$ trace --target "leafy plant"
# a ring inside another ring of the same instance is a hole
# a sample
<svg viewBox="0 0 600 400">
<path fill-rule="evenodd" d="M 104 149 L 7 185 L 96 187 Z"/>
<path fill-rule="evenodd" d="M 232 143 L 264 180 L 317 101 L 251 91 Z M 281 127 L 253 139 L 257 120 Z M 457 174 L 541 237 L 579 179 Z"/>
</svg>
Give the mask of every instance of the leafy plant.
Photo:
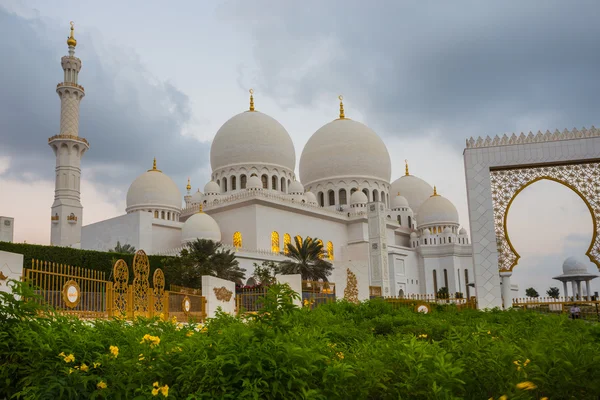
<svg viewBox="0 0 600 400">
<path fill-rule="evenodd" d="M 539 297 L 539 292 L 538 294 L 537 290 L 532 287 L 528 288 L 525 291 L 526 296 L 529 297 L 535 298 Z"/>
<path fill-rule="evenodd" d="M 295 246 L 291 242 L 287 246 L 288 253 L 287 256 L 291 259 L 279 263 L 279 272 L 286 275 L 293 274 L 300 274 L 303 280 L 312 280 L 316 281 L 320 280 L 327 281 L 328 277 L 333 272 L 333 267 L 331 263 L 323 259 L 324 252 L 323 245 L 318 238 L 312 238 L 306 237 L 303 241 L 298 237 L 294 238 Z"/>
<path fill-rule="evenodd" d="M 560 295 L 560 291 L 558 287 L 550 287 L 546 292 L 549 297 L 556 299 L 558 299 Z M 535 297 L 537 296 L 532 296 Z"/>
<path fill-rule="evenodd" d="M 277 264 L 271 261 L 263 261 L 260 265 L 256 263 L 253 263 L 254 268 L 254 272 L 252 276 L 258 284 L 263 285 L 269 285 L 274 284 L 276 280 L 275 276 L 278 272 L 279 268 L 278 268 Z"/>
<path fill-rule="evenodd" d="M 440 287 L 437 292 L 437 298 L 442 299 L 448 299 L 449 297 L 449 293 L 448 288 L 444 286 L 445 287 Z"/>
<path fill-rule="evenodd" d="M 121 245 L 120 241 L 117 241 L 116 247 L 108 251 L 110 252 L 126 254 L 134 254 L 136 251 L 135 247 L 129 244 L 127 244 Z"/>
</svg>

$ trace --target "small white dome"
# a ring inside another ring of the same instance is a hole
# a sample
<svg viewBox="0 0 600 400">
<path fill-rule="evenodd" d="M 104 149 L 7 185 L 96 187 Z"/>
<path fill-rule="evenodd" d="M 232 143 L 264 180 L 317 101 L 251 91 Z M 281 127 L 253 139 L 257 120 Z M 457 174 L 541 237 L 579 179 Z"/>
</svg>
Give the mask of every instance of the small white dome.
<svg viewBox="0 0 600 400">
<path fill-rule="evenodd" d="M 263 187 L 261 180 L 255 175 L 253 175 L 249 178 L 248 179 L 246 187 L 248 189 L 262 189 Z"/>
<path fill-rule="evenodd" d="M 323 126 L 310 137 L 302 152 L 299 165 L 300 180 L 306 184 L 333 177 L 338 178 L 342 177 L 351 178 L 373 178 L 389 182 L 391 174 L 391 162 L 387 148 L 379 136 L 367 126 L 359 122 L 348 119 L 337 119 Z"/>
<path fill-rule="evenodd" d="M 289 186 L 288 191 L 290 193 L 304 193 L 304 186 L 298 181 L 292 181 Z"/>
<path fill-rule="evenodd" d="M 181 242 L 182 244 L 199 239 L 209 239 L 217 242 L 221 241 L 221 231 L 216 221 L 210 216 L 202 212 L 198 212 L 187 219 L 182 228 L 182 235 Z"/>
<path fill-rule="evenodd" d="M 305 193 L 306 200 L 308 204 L 317 205 L 318 203 L 315 194 L 309 191 Z"/>
<path fill-rule="evenodd" d="M 351 195 L 350 202 L 351 205 L 356 204 L 364 204 L 368 203 L 368 199 L 366 195 L 360 190 L 357 190 Z"/>
<path fill-rule="evenodd" d="M 419 213 L 421 204 L 429 198 L 433 191 L 433 187 L 423 180 L 413 175 L 405 175 L 391 183 L 391 193 L 401 193 L 406 199 L 413 212 L 417 214 Z"/>
<path fill-rule="evenodd" d="M 450 234 L 452 233 L 452 229 L 450 227 L 446 227 L 443 231 L 444 234 Z"/>
<path fill-rule="evenodd" d="M 204 188 L 204 193 L 208 194 L 206 195 L 213 194 L 220 194 L 221 192 L 221 190 L 218 184 L 212 180 L 206 184 Z"/>
<path fill-rule="evenodd" d="M 214 171 L 229 165 L 238 164 L 271 164 L 285 167 L 292 171 L 295 169 L 296 155 L 293 143 L 288 133 L 280 123 L 271 117 L 258 111 L 248 111 L 236 115 L 223 124 L 216 134 L 211 146 L 210 153 L 211 166 Z"/>
<path fill-rule="evenodd" d="M 416 239 L 418 237 L 417 233 L 413 231 L 414 232 L 411 232 L 410 236 L 412 239 Z"/>
<path fill-rule="evenodd" d="M 467 230 L 463 227 L 459 230 L 459 234 L 461 235 L 465 235 L 467 234 Z"/>
<path fill-rule="evenodd" d="M 410 207 L 408 202 L 406 198 L 399 194 L 393 198 L 392 201 L 392 209 L 404 208 L 408 208 Z"/>
<path fill-rule="evenodd" d="M 202 202 L 203 200 L 203 193 L 199 191 L 199 188 L 198 191 L 194 193 L 191 197 L 191 203 L 196 204 L 198 204 Z"/>
<path fill-rule="evenodd" d="M 176 183 L 167 175 L 156 169 L 152 169 L 140 175 L 133 181 L 128 190 L 126 197 L 127 212 L 142 208 L 171 208 L 181 209 L 182 205 L 182 195 Z"/>
<path fill-rule="evenodd" d="M 573 257 L 568 257 L 563 263 L 563 274 L 568 275 L 588 274 L 588 269 L 586 265 L 581 261 Z"/>
<path fill-rule="evenodd" d="M 429 236 L 431 235 L 431 231 L 427 228 L 425 230 L 424 228 L 423 235 L 425 236 Z"/>
<path fill-rule="evenodd" d="M 458 213 L 456 207 L 449 200 L 442 196 L 438 195 L 433 195 L 422 204 L 417 215 L 417 225 L 420 226 L 431 224 L 447 223 L 454 224 L 458 224 Z"/>
</svg>

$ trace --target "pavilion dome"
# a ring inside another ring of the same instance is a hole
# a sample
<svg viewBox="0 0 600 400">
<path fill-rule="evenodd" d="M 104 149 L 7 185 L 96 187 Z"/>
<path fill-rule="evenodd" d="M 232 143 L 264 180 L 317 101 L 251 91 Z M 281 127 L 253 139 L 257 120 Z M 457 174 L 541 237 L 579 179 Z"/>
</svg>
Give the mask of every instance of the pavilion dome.
<svg viewBox="0 0 600 400">
<path fill-rule="evenodd" d="M 414 213 L 419 214 L 420 210 L 419 209 L 422 204 L 430 197 L 433 191 L 433 187 L 424 180 L 413 175 L 404 175 L 391 183 L 391 193 L 400 193 L 405 197 L 408 202 L 410 207 Z"/>
<path fill-rule="evenodd" d="M 404 196 L 401 196 L 398 191 L 398 195 L 393 198 L 392 201 L 392 209 L 405 208 L 410 208 L 410 206 L 407 200 Z"/>
<path fill-rule="evenodd" d="M 294 145 L 286 129 L 276 119 L 257 111 L 247 111 L 236 115 L 223 124 L 216 134 L 211 145 L 210 156 L 211 167 L 213 171 L 232 165 L 241 164 L 269 164 L 284 167 L 294 172 L 296 162 Z"/>
<path fill-rule="evenodd" d="M 456 207 L 446 198 L 437 194 L 434 188 L 434 195 L 431 195 L 421 206 L 417 215 L 417 225 L 421 226 L 433 224 L 458 224 L 459 222 L 458 213 Z"/>
<path fill-rule="evenodd" d="M 262 189 L 263 187 L 261 180 L 256 175 L 252 175 L 248 180 L 247 182 L 246 189 Z"/>
<path fill-rule="evenodd" d="M 221 192 L 221 190 L 219 186 L 216 182 L 212 181 L 211 181 L 207 183 L 204 188 L 204 193 L 208 194 L 206 195 L 213 194 L 220 194 Z"/>
<path fill-rule="evenodd" d="M 368 199 L 366 195 L 360 190 L 358 190 L 351 194 L 350 203 L 351 205 L 358 204 L 366 204 L 368 203 Z"/>
<path fill-rule="evenodd" d="M 563 274 L 567 275 L 571 275 L 588 274 L 588 269 L 586 265 L 581 261 L 573 257 L 568 257 L 563 263 Z"/>
<path fill-rule="evenodd" d="M 301 182 L 297 181 L 292 181 L 289 186 L 288 191 L 290 193 L 298 193 L 303 194 L 304 192 L 304 187 Z"/>
<path fill-rule="evenodd" d="M 202 202 L 203 200 L 203 194 L 198 188 L 198 191 L 194 193 L 191 197 L 191 203 L 196 204 L 198 204 Z"/>
<path fill-rule="evenodd" d="M 218 223 L 209 215 L 203 212 L 199 212 L 194 214 L 186 220 L 182 228 L 181 244 L 185 244 L 196 239 L 209 239 L 216 242 L 221 241 L 221 232 Z"/>
<path fill-rule="evenodd" d="M 156 163 L 155 161 L 153 169 L 147 171 L 136 178 L 129 187 L 126 197 L 126 212 L 134 211 L 138 209 L 151 208 L 152 209 L 160 208 L 181 210 L 182 204 L 182 197 L 180 189 L 174 181 L 167 175 L 156 168 Z"/>
<path fill-rule="evenodd" d="M 318 203 L 315 194 L 309 191 L 305 193 L 305 195 L 307 203 L 313 205 L 317 205 Z"/>
<path fill-rule="evenodd" d="M 467 234 L 467 230 L 463 227 L 459 230 L 459 234 L 461 235 L 465 235 Z"/>
<path fill-rule="evenodd" d="M 379 136 L 365 124 L 345 118 L 332 121 L 318 129 L 309 139 L 302 152 L 299 165 L 300 180 L 306 185 L 330 178 L 368 178 L 380 180 L 389 183 L 391 175 L 391 162 L 387 148 Z"/>
</svg>

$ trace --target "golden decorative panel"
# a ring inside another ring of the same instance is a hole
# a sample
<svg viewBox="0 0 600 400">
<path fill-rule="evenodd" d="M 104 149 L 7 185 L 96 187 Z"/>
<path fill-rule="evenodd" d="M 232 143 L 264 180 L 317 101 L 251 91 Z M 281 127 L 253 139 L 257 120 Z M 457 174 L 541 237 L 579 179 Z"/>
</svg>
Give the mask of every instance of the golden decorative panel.
<svg viewBox="0 0 600 400">
<path fill-rule="evenodd" d="M 348 267 L 347 272 L 347 278 L 346 287 L 344 290 L 344 299 L 350 302 L 355 303 L 359 303 L 358 296 L 358 284 L 356 276 Z"/>
<path fill-rule="evenodd" d="M 62 297 L 64 302 L 67 307 L 71 308 L 75 308 L 80 303 L 81 299 L 81 293 L 80 288 L 78 284 L 75 280 L 71 279 L 66 282 L 63 286 L 62 293 Z"/>
<path fill-rule="evenodd" d="M 559 183 L 571 189 L 581 198 L 588 208 L 592 217 L 593 227 L 592 239 L 586 254 L 589 258 L 600 270 L 600 242 L 598 235 L 600 216 L 600 162 L 585 162 L 579 163 L 556 165 L 526 166 L 508 169 L 491 169 L 490 174 L 493 208 L 499 267 L 499 271 L 511 271 L 517 264 L 520 257 L 510 240 L 507 228 L 507 217 L 511 206 L 517 195 L 527 187 L 538 181 L 545 179 Z"/>
<path fill-rule="evenodd" d="M 328 241 L 327 246 L 327 253 L 328 257 L 332 262 L 334 259 L 334 252 L 333 243 L 330 241 Z"/>
<path fill-rule="evenodd" d="M 223 286 L 224 287 L 217 288 L 213 288 L 214 292 L 218 301 L 228 302 L 230 301 L 233 294 L 233 292 L 229 290 Z"/>
<path fill-rule="evenodd" d="M 155 313 L 159 314 L 164 311 L 164 304 L 165 294 L 164 290 L 165 286 L 165 277 L 163 272 L 160 268 L 156 269 L 153 275 L 153 285 L 154 303 L 153 307 Z"/>
<path fill-rule="evenodd" d="M 242 236 L 241 232 L 238 231 L 234 233 L 233 238 L 233 243 L 234 247 L 239 248 L 243 247 L 242 246 Z"/>
<path fill-rule="evenodd" d="M 149 260 L 146 254 L 143 250 L 138 250 L 135 254 L 133 262 L 133 270 L 134 274 L 133 287 L 133 309 L 134 315 L 140 314 L 147 315 L 149 311 L 149 301 L 150 291 L 148 277 L 149 279 Z"/>
<path fill-rule="evenodd" d="M 115 315 L 123 315 L 127 313 L 127 303 L 129 271 L 128 267 L 125 261 L 120 259 L 114 264 L 113 271 L 114 280 L 113 285 L 114 301 L 113 301 Z"/>
<path fill-rule="evenodd" d="M 291 244 L 291 238 L 290 234 L 286 233 L 284 235 L 283 244 L 284 250 L 284 254 L 289 254 L 288 245 Z"/>
</svg>

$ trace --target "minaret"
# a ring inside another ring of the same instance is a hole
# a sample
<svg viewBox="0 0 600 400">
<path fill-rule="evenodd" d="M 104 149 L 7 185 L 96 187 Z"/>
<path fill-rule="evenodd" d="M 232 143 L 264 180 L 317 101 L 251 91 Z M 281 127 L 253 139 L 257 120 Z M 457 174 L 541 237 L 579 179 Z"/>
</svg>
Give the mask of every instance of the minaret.
<svg viewBox="0 0 600 400">
<path fill-rule="evenodd" d="M 56 156 L 55 180 L 55 197 L 51 210 L 51 245 L 60 246 L 78 246 L 81 240 L 82 212 L 83 208 L 80 201 L 80 181 L 81 171 L 80 167 L 81 157 L 89 148 L 89 144 L 86 139 L 79 137 L 79 104 L 84 95 L 84 88 L 78 84 L 78 74 L 81 68 L 81 60 L 74 56 L 77 42 L 74 37 L 74 31 L 73 22 L 71 22 L 71 31 L 67 41 L 69 56 L 62 56 L 61 63 L 64 73 L 64 81 L 58 84 L 56 90 L 61 101 L 60 131 L 58 135 L 50 137 L 48 141 Z"/>
<path fill-rule="evenodd" d="M 189 208 L 191 201 L 191 186 L 190 179 L 188 176 L 188 181 L 186 187 L 187 195 L 184 196 L 184 200 L 187 208 L 188 206 Z"/>
</svg>

